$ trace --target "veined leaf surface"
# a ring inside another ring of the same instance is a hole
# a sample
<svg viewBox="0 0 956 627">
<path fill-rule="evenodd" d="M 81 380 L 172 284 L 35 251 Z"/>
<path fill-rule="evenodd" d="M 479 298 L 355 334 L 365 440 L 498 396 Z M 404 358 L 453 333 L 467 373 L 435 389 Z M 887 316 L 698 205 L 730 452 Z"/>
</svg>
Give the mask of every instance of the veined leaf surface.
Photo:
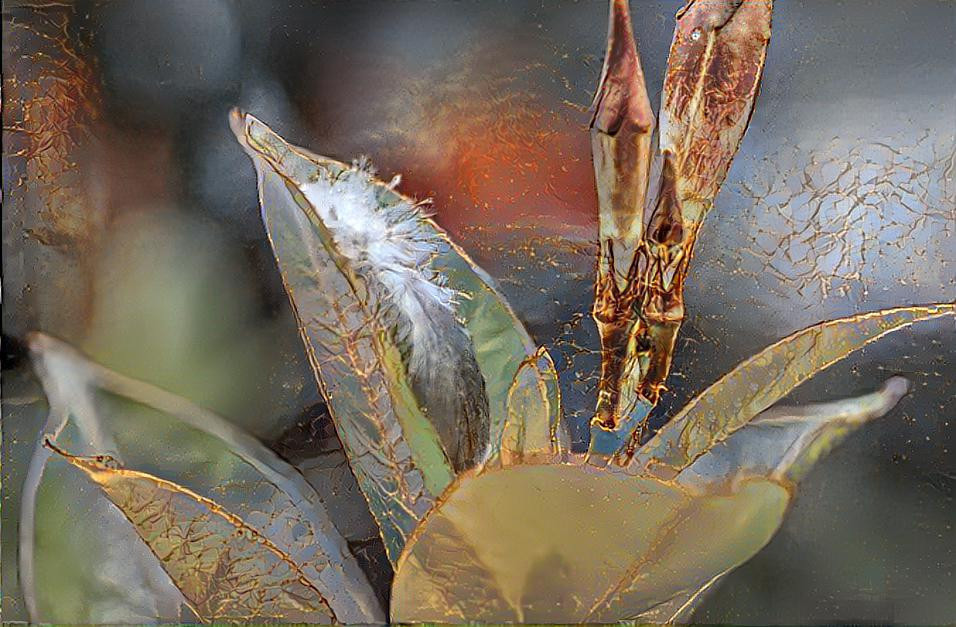
<svg viewBox="0 0 956 627">
<path fill-rule="evenodd" d="M 443 245 L 431 260 L 431 269 L 445 280 L 447 287 L 459 295 L 456 313 L 466 328 L 474 346 L 475 354 L 485 381 L 491 416 L 492 443 L 503 424 L 505 404 L 514 373 L 525 359 L 535 353 L 536 346 L 509 304 L 498 290 L 495 280 L 480 267 L 431 220 L 424 217 L 421 224 L 422 230 L 443 240 Z M 290 145 L 255 117 L 244 114 L 246 136 L 291 181 L 308 181 L 320 168 L 334 176 L 351 166 L 300 147 Z M 372 181 L 382 204 L 391 205 L 410 200 L 382 181 Z"/>
<path fill-rule="evenodd" d="M 346 622 L 373 622 L 384 620 L 384 614 L 365 576 L 338 530 L 332 524 L 321 500 L 301 474 L 251 436 L 225 420 L 159 388 L 123 376 L 91 362 L 65 344 L 48 336 L 34 335 L 29 344 L 50 404 L 51 421 L 40 437 L 48 437 L 57 445 L 90 454 L 109 454 L 152 475 L 174 483 L 223 506 L 292 558 L 314 587 L 326 598 L 339 620 Z M 32 570 L 33 557 L 31 524 L 22 528 L 21 562 Z M 47 456 L 37 456 L 36 486 L 40 485 Z M 33 511 L 24 509 L 24 516 L 32 516 Z"/>
<path fill-rule="evenodd" d="M 769 0 L 691 0 L 678 14 L 663 88 L 659 130 L 661 152 L 672 156 L 674 160 L 677 199 L 687 228 L 698 225 L 719 191 L 748 125 L 758 91 L 769 42 L 773 2 Z"/>
<path fill-rule="evenodd" d="M 648 442 L 638 450 L 630 465 L 638 472 L 647 472 L 663 478 L 671 478 L 730 436 L 810 377 L 855 351 L 889 333 L 918 322 L 955 313 L 953 304 L 932 305 L 895 308 L 825 322 L 805 329 L 783 339 L 743 362 L 692 400 Z"/>
<path fill-rule="evenodd" d="M 119 468 L 115 460 L 110 456 L 76 457 L 55 449 L 64 459 L 87 475 L 125 515 L 180 590 L 198 618 L 204 622 L 223 621 L 250 622 L 270 620 L 316 623 L 330 623 L 336 620 L 331 607 L 292 559 L 258 531 L 214 502 L 176 484 L 145 473 Z"/>
<path fill-rule="evenodd" d="M 531 352 L 528 336 L 485 276 L 392 186 L 374 180 L 369 173 L 291 146 L 253 117 L 235 113 L 233 128 L 257 167 L 264 220 L 314 368 L 353 469 L 381 529 L 390 558 L 396 560 L 409 533 L 455 474 L 483 457 L 490 438 L 500 431 L 508 383 L 523 359 Z M 429 253 L 421 262 L 398 261 L 418 269 L 396 280 L 394 275 L 406 266 L 381 262 L 381 237 L 361 243 L 343 239 L 340 223 L 365 218 L 347 215 L 334 204 L 337 194 L 350 194 L 351 207 L 375 219 L 391 213 L 385 239 L 404 229 L 410 239 Z M 427 297 L 443 290 L 454 293 L 457 318 Z M 408 299 L 414 297 L 414 316 L 409 314 Z M 426 297 L 415 296 L 416 289 L 427 292 Z"/>
</svg>

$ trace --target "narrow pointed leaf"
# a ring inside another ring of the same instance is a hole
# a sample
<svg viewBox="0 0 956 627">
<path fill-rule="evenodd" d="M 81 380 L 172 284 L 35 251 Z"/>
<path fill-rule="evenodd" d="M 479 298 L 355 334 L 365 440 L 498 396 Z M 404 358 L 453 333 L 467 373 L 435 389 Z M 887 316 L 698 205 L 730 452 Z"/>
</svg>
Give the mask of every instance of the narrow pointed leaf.
<svg viewBox="0 0 956 627">
<path fill-rule="evenodd" d="M 568 448 L 568 439 L 561 424 L 560 388 L 553 363 L 546 349 L 542 347 L 522 364 L 514 378 L 508 399 L 507 416 L 501 438 L 499 454 L 501 463 L 505 465 L 519 463 L 526 458 L 541 456 L 551 458 Z"/>
<path fill-rule="evenodd" d="M 291 148 L 258 123 L 251 123 L 240 131 L 260 134 L 242 136 L 257 167 L 262 214 L 308 354 L 353 471 L 380 528 L 389 558 L 395 561 L 407 537 L 454 475 L 434 425 L 427 419 L 416 398 L 398 346 L 394 341 L 395 332 L 386 319 L 386 303 L 379 297 L 374 284 L 360 276 L 338 249 L 325 224 L 319 219 L 297 183 L 322 178 L 331 181 L 348 169 L 330 172 L 301 157 L 297 159 Z M 310 172 L 298 171 L 294 167 L 311 168 Z M 288 171 L 298 179 L 285 178 Z"/>
<path fill-rule="evenodd" d="M 176 584 L 199 619 L 205 622 L 217 621 L 252 622 L 275 620 L 312 623 L 332 623 L 336 616 L 322 595 L 290 557 L 257 530 L 216 503 L 176 484 L 145 473 L 119 468 L 115 460 L 110 456 L 76 457 L 55 449 L 63 458 L 90 478 L 124 514 Z"/>
<path fill-rule="evenodd" d="M 347 622 L 373 622 L 384 620 L 384 614 L 365 576 L 338 530 L 331 522 L 318 495 L 300 473 L 243 430 L 181 398 L 146 383 L 130 379 L 87 360 L 74 349 L 48 336 L 34 335 L 30 343 L 34 363 L 48 397 L 52 424 L 42 433 L 60 446 L 89 454 L 104 453 L 218 503 L 243 520 L 295 561 L 312 585 L 321 592 L 340 620 Z"/>
<path fill-rule="evenodd" d="M 513 376 L 522 362 L 536 351 L 536 346 L 510 305 L 499 291 L 496 281 L 479 266 L 432 220 L 425 218 L 420 225 L 423 231 L 435 235 L 444 240 L 444 245 L 431 259 L 431 268 L 439 276 L 444 278 L 448 287 L 459 295 L 456 310 L 457 317 L 462 321 L 473 343 L 475 356 L 484 379 L 491 420 L 491 442 L 497 442 L 503 425 L 505 404 Z M 333 172 L 340 172 L 348 168 L 346 164 L 315 154 L 304 148 L 290 146 L 258 120 L 247 115 L 249 137 L 254 139 L 258 146 L 271 146 L 270 154 L 282 155 L 276 161 L 291 180 L 306 180 L 314 174 L 317 165 Z M 411 202 L 392 186 L 376 181 L 383 204 L 393 204 L 404 201 Z"/>
<path fill-rule="evenodd" d="M 954 304 L 932 305 L 895 308 L 825 322 L 800 331 L 772 345 L 739 365 L 690 402 L 646 444 L 637 451 L 630 465 L 661 477 L 671 478 L 738 430 L 810 377 L 855 351 L 889 333 L 921 321 L 954 314 Z"/>
<path fill-rule="evenodd" d="M 748 124 L 758 89 L 770 36 L 772 0 L 691 0 L 678 14 L 663 90 L 659 134 L 661 170 L 656 199 L 647 205 L 647 222 L 640 262 L 631 266 L 634 276 L 620 296 L 596 299 L 595 313 L 609 309 L 603 302 L 613 301 L 618 315 L 602 315 L 616 323 L 601 334 L 604 357 L 597 421 L 612 432 L 611 442 L 639 442 L 645 422 L 639 421 L 632 433 L 617 426 L 618 418 L 629 415 L 633 406 L 639 408 L 638 417 L 647 416 L 640 404 L 655 406 L 670 370 L 679 329 L 686 315 L 683 290 L 698 231 L 718 192 Z"/>
<path fill-rule="evenodd" d="M 504 421 L 506 400 L 513 376 L 523 361 L 535 352 L 536 346 L 509 304 L 499 291 L 495 280 L 481 268 L 430 219 L 419 216 L 418 227 L 425 236 L 439 240 L 440 244 L 428 263 L 435 276 L 457 295 L 456 317 L 462 322 L 472 342 L 474 355 L 484 381 L 490 416 L 490 442 L 498 442 Z M 269 160 L 285 178 L 293 182 L 310 180 L 319 171 L 326 171 L 332 177 L 350 169 L 348 165 L 289 144 L 253 116 L 245 114 L 246 133 L 234 128 L 242 143 L 246 138 L 263 153 L 271 156 Z M 385 206 L 414 203 L 395 189 L 394 185 L 372 180 L 380 203 Z"/>
<path fill-rule="evenodd" d="M 637 400 L 636 393 L 641 373 L 634 356 L 629 352 L 632 335 L 639 324 L 640 288 L 636 275 L 643 235 L 645 204 L 653 158 L 653 134 L 654 118 L 646 88 L 626 0 L 613 0 L 610 4 L 607 51 L 601 78 L 595 98 L 591 132 L 592 155 L 598 199 L 599 245 L 598 273 L 592 314 L 600 332 L 602 351 L 602 367 L 596 415 L 592 425 L 591 451 L 597 454 L 610 454 L 620 447 L 616 434 L 624 433 L 624 442 L 630 432 L 620 428 L 618 423 L 628 417 Z"/>
<path fill-rule="evenodd" d="M 794 483 L 804 476 L 818 459 L 835 447 L 852 432 L 864 424 L 889 412 L 908 391 L 910 383 L 902 377 L 894 377 L 887 381 L 878 391 L 858 397 L 827 403 L 817 403 L 796 407 L 775 406 L 761 413 L 726 440 L 703 455 L 679 474 L 677 480 L 684 485 L 695 486 L 731 481 L 740 476 L 759 475 Z"/>
</svg>

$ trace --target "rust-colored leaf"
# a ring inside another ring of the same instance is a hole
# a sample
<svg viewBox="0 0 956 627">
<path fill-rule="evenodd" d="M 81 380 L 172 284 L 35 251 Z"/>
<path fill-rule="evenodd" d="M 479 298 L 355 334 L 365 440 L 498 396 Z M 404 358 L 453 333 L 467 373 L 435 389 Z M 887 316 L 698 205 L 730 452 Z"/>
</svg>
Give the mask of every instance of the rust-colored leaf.
<svg viewBox="0 0 956 627">
<path fill-rule="evenodd" d="M 678 15 L 663 91 L 659 133 L 663 166 L 657 201 L 648 221 L 646 244 L 648 257 L 641 317 L 646 325 L 640 394 L 654 403 L 669 373 L 676 337 L 685 315 L 683 287 L 699 228 L 718 193 L 748 125 L 758 91 L 770 36 L 772 0 L 700 0 L 690 2 Z"/>
<path fill-rule="evenodd" d="M 660 125 L 660 145 L 662 153 L 671 153 L 675 158 L 678 198 L 681 202 L 685 220 L 690 224 L 699 223 L 718 192 L 747 127 L 758 91 L 770 36 L 772 0 L 697 0 L 691 2 L 679 13 L 671 49 L 663 92 Z"/>
<path fill-rule="evenodd" d="M 626 0 L 612 0 L 610 9 L 607 51 L 601 78 L 594 104 L 594 113 L 591 124 L 592 150 L 598 195 L 601 244 L 613 251 L 618 265 L 610 277 L 620 289 L 625 287 L 625 277 L 636 248 L 640 243 L 643 230 L 643 211 L 650 172 L 654 118 L 646 88 Z M 614 267 L 602 266 L 602 272 L 612 273 Z"/>
<path fill-rule="evenodd" d="M 605 427 L 613 427 L 620 418 L 628 413 L 640 372 L 627 350 L 638 321 L 633 314 L 640 305 L 640 294 L 635 276 L 643 234 L 643 216 L 653 155 L 652 143 L 654 118 L 646 88 L 626 0 L 613 0 L 610 5 L 607 51 L 601 78 L 595 98 L 591 132 L 592 154 L 598 199 L 599 233 L 600 251 L 594 303 L 592 312 L 601 336 L 603 359 L 596 420 Z"/>
</svg>

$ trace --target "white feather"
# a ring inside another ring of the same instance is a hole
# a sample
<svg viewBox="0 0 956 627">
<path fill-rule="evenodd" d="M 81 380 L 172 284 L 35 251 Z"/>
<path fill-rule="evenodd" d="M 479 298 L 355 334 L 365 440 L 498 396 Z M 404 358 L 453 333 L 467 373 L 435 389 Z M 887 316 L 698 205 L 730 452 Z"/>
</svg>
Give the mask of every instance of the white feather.
<svg viewBox="0 0 956 627">
<path fill-rule="evenodd" d="M 383 195 L 381 186 L 376 183 L 373 168 L 363 159 L 335 176 L 325 173 L 299 188 L 313 207 L 331 235 L 338 251 L 358 274 L 381 286 L 381 298 L 386 310 L 394 308 L 401 313 L 397 336 L 411 345 L 410 370 L 419 371 L 426 367 L 428 351 L 438 343 L 428 311 L 430 306 L 437 306 L 454 314 L 455 292 L 445 285 L 443 277 L 430 268 L 430 261 L 446 245 L 439 235 L 425 226 L 422 204 L 403 199 L 395 202 L 395 196 Z M 401 180 L 397 175 L 386 187 L 393 189 Z"/>
</svg>

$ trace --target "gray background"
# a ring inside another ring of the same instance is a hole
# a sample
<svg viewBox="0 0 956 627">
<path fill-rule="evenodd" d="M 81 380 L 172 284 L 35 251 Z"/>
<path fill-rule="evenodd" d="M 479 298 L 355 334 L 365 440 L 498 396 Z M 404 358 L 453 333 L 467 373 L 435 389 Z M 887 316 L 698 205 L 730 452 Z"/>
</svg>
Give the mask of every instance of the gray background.
<svg viewBox="0 0 956 627">
<path fill-rule="evenodd" d="M 252 169 L 227 130 L 226 111 L 239 103 L 300 144 L 345 160 L 367 153 L 386 178 L 401 171 L 406 193 L 434 199 L 437 217 L 499 281 L 540 344 L 548 344 L 558 364 L 572 427 L 580 445 L 594 397 L 596 336 L 588 315 L 596 222 L 585 113 L 601 69 L 607 17 L 604 2 L 228 2 L 224 0 L 118 1 L 39 10 L 24 2 L 4 3 L 3 319 L 5 352 L 3 467 L 3 618 L 23 617 L 15 586 L 15 519 L 19 483 L 43 411 L 10 416 L 39 398 L 24 362 L 10 347 L 30 329 L 41 328 L 77 343 L 102 362 L 215 408 L 271 442 L 302 421 L 320 425 L 324 418 L 258 218 Z M 698 244 L 686 295 L 690 315 L 657 423 L 741 359 L 793 331 L 824 319 L 891 306 L 956 299 L 956 63 L 956 3 L 940 0 L 777 1 L 765 77 L 751 127 Z M 956 618 L 956 427 L 956 330 L 950 319 L 899 332 L 829 370 L 795 392 L 793 402 L 845 396 L 871 390 L 894 372 L 911 377 L 917 388 L 893 413 L 855 435 L 807 477 L 781 531 L 757 557 L 725 579 L 696 616 L 704 622 L 811 623 L 826 621 L 953 622 Z M 42 84 L 49 58 L 90 67 L 78 90 L 93 103 L 70 129 L 62 175 L 45 181 L 17 151 L 30 140 L 7 128 Z M 631 1 L 632 17 L 653 102 L 658 99 L 677 2 Z M 35 32 L 60 33 L 79 61 Z"/>
</svg>

